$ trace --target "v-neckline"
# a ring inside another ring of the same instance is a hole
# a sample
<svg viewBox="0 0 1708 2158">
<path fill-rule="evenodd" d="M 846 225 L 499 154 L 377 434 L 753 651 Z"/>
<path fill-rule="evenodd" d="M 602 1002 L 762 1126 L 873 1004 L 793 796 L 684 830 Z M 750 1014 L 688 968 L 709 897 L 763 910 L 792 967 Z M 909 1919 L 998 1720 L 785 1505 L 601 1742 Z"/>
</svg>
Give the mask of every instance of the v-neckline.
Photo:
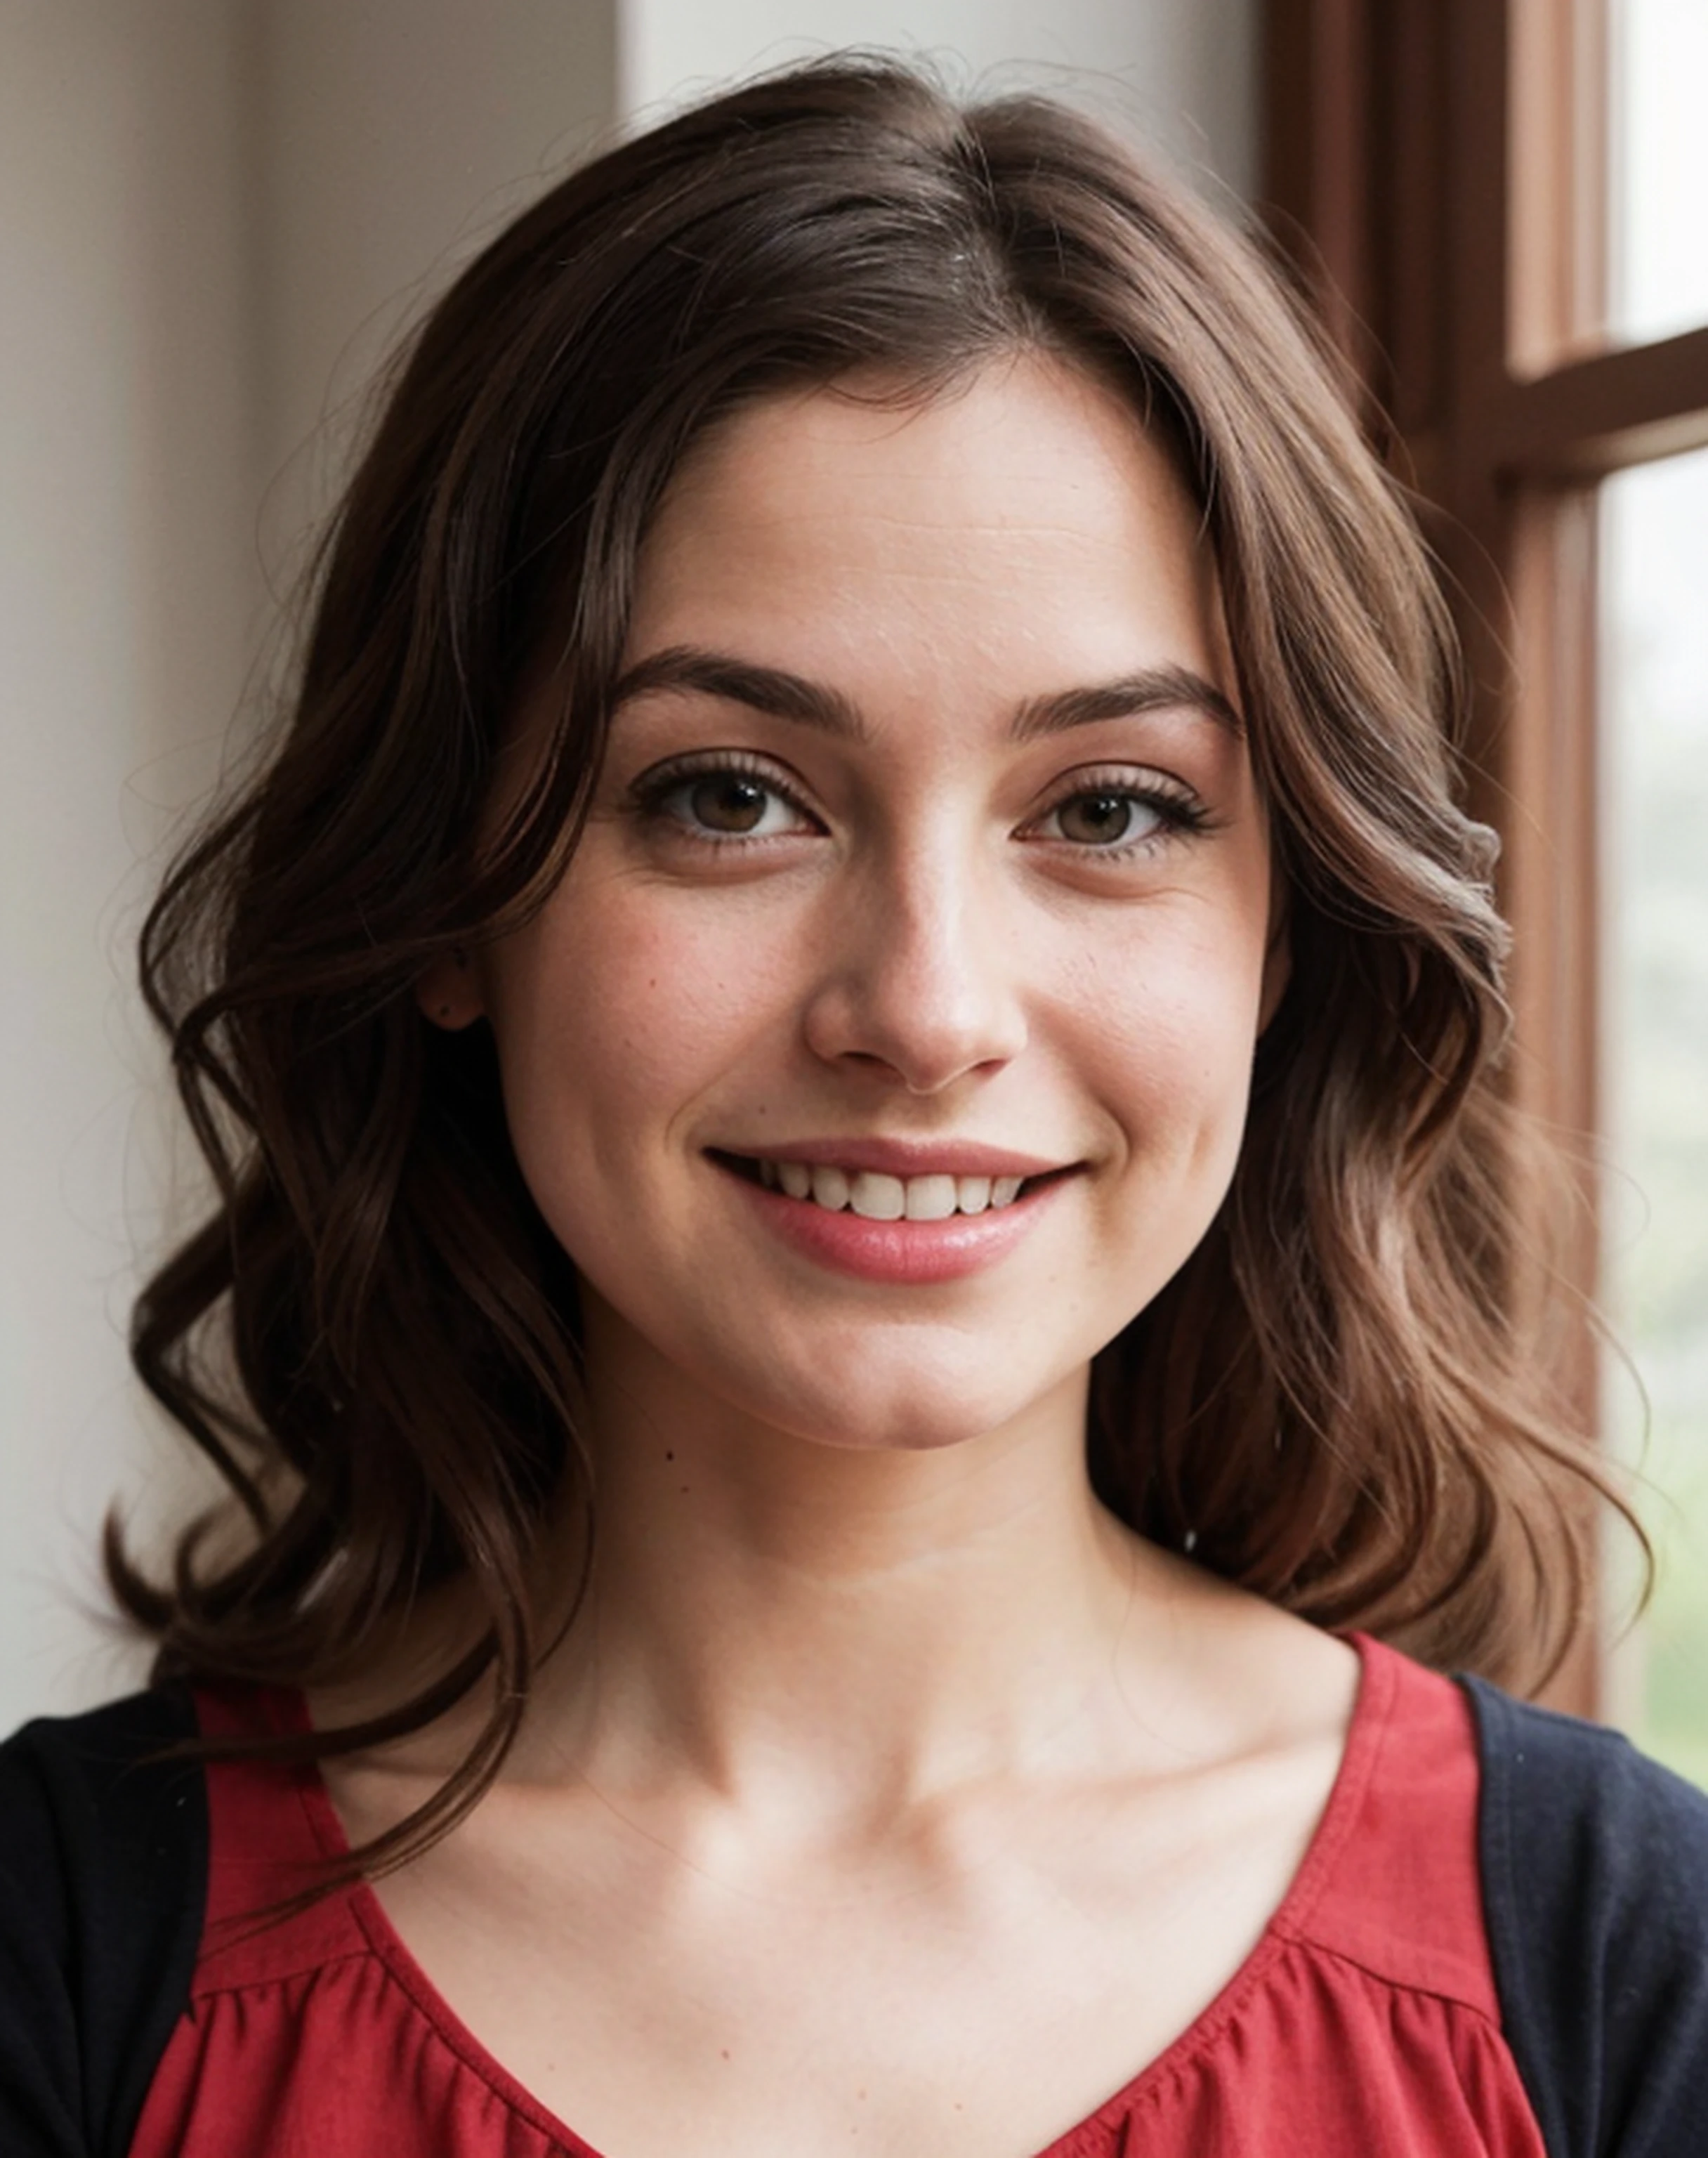
<svg viewBox="0 0 1708 2158">
<path fill-rule="evenodd" d="M 1177 2036 L 1101 2103 L 1037 2152 L 1032 2158 L 1076 2158 L 1087 2140 L 1109 2129 L 1143 2101 L 1150 2088 L 1221 2039 L 1277 1959 L 1298 1936 L 1308 1913 L 1321 1895 L 1360 1812 L 1396 1686 L 1396 1656 L 1365 1634 L 1344 1636 L 1360 1658 L 1359 1686 L 1334 1779 L 1299 1863 L 1259 1938 L 1215 1995 Z M 621 2158 L 621 2153 L 604 2153 L 563 2121 L 512 2073 L 452 2008 L 399 1933 L 370 1883 L 359 1880 L 338 1892 L 386 1971 L 452 2052 L 511 2109 L 575 2158 Z M 328 1861 L 347 1861 L 351 1846 L 318 1768 L 304 1773 L 297 1787 L 316 1844 Z M 306 1701 L 300 1692 L 281 1688 L 275 1696 L 280 1723 L 294 1732 L 313 1729 Z"/>
</svg>

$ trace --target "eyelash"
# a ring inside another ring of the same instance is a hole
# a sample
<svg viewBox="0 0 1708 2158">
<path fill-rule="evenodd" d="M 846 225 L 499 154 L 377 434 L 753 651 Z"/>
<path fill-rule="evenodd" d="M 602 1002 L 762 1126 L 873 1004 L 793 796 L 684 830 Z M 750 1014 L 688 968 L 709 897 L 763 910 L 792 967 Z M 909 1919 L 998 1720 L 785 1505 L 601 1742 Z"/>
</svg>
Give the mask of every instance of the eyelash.
<svg viewBox="0 0 1708 2158">
<path fill-rule="evenodd" d="M 1104 846 L 1059 840 L 1087 859 L 1117 862 L 1157 852 L 1179 840 L 1200 835 L 1213 827 L 1210 814 L 1193 792 L 1179 782 L 1152 772 L 1137 780 L 1131 768 L 1116 767 L 1075 774 L 1073 784 L 1066 787 L 1030 822 L 1035 826 L 1055 816 L 1072 803 L 1101 797 L 1122 798 L 1153 813 L 1158 819 L 1157 828 L 1138 837 Z"/>
<path fill-rule="evenodd" d="M 1056 842 L 1091 860 L 1115 862 L 1154 852 L 1179 839 L 1199 835 L 1213 827 L 1210 813 L 1187 787 L 1154 774 L 1137 783 L 1129 767 L 1081 772 L 1028 823 L 1033 828 L 1055 816 L 1074 802 L 1100 797 L 1126 798 L 1155 814 L 1158 826 L 1136 839 L 1101 846 L 1060 839 Z M 674 836 L 719 853 L 766 844 L 777 834 L 713 834 L 695 829 L 668 807 L 672 799 L 700 782 L 727 776 L 749 778 L 805 819 L 813 814 L 769 765 L 739 751 L 673 759 L 639 776 L 628 789 L 632 811 L 648 824 L 671 827 Z"/>
<path fill-rule="evenodd" d="M 720 851 L 766 843 L 765 838 L 740 834 L 714 834 L 691 828 L 684 818 L 673 813 L 668 806 L 671 799 L 703 781 L 726 777 L 746 777 L 787 804 L 800 818 L 812 817 L 793 789 L 762 761 L 737 751 L 704 756 L 690 756 L 672 760 L 639 776 L 629 788 L 630 801 L 636 813 L 648 824 L 673 827 L 676 835 Z"/>
</svg>

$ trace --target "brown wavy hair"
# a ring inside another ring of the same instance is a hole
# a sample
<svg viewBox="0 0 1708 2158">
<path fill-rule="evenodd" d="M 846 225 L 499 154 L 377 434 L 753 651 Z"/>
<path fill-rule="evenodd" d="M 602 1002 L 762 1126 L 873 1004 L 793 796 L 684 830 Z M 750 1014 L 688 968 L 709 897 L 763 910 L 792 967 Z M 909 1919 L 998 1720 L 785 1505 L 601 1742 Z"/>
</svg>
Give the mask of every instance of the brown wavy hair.
<svg viewBox="0 0 1708 2158">
<path fill-rule="evenodd" d="M 364 1856 L 389 1864 L 442 1832 L 486 1788 L 518 1727 L 540 1648 L 529 1565 L 547 1510 L 591 1527 L 593 1491 L 579 1434 L 576 1285 L 513 1163 L 487 1029 L 446 1035 L 422 1019 L 413 991 L 425 968 L 523 921 L 563 872 L 600 757 L 643 531 L 687 446 L 731 411 L 781 388 L 861 374 L 922 400 L 994 356 L 1041 348 L 1096 373 L 1178 459 L 1215 554 L 1256 763 L 1288 889 L 1291 984 L 1258 1048 L 1249 1126 L 1231 1190 L 1203 1244 L 1097 1362 L 1088 1461 L 1097 1493 L 1133 1528 L 1324 1626 L 1370 1628 L 1432 1660 L 1522 1680 L 1549 1667 L 1579 1615 L 1596 1464 L 1550 1404 L 1531 1335 L 1515 1324 L 1513 1123 L 1497 1072 L 1508 1026 L 1489 835 L 1454 805 L 1457 658 L 1443 607 L 1410 515 L 1365 445 L 1313 339 L 1252 247 L 1083 116 L 1029 96 L 963 108 L 901 65 L 847 57 L 763 79 L 669 121 L 572 173 L 486 248 L 415 333 L 324 548 L 294 704 L 270 761 L 170 874 L 142 937 L 142 982 L 218 1189 L 217 1210 L 149 1282 L 137 1307 L 133 1353 L 146 1385 L 224 1476 L 244 1533 L 204 1516 L 182 1534 L 168 1580 L 149 1577 L 109 1528 L 109 1567 L 121 1603 L 157 1638 L 161 1673 L 309 1686 L 356 1669 L 380 1629 L 436 1586 L 462 1582 L 485 1618 L 481 1644 L 383 1716 L 298 1744 L 326 1753 L 418 1727 L 492 1672 L 493 1706 L 477 1743 L 432 1803 Z M 549 673 L 565 684 L 550 754 L 496 838 L 482 825 L 503 729 L 525 685 Z"/>
</svg>

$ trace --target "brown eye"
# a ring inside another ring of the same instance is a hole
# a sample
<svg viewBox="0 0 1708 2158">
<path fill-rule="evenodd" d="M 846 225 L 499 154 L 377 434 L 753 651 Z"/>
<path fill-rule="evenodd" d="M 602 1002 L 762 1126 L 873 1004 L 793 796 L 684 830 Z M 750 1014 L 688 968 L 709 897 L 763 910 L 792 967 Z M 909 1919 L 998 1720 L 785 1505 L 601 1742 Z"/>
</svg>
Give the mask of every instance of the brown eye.
<svg viewBox="0 0 1708 2158">
<path fill-rule="evenodd" d="M 773 791 L 755 778 L 741 772 L 726 772 L 703 777 L 684 790 L 686 805 L 693 821 L 706 830 L 735 835 L 751 834 L 762 823 Z"/>
<path fill-rule="evenodd" d="M 1051 816 L 1059 836 L 1076 844 L 1109 847 L 1150 835 L 1163 822 L 1155 808 L 1132 792 L 1108 789 L 1076 794 L 1059 805 Z"/>
<path fill-rule="evenodd" d="M 781 781 L 739 764 L 716 764 L 687 769 L 666 766 L 635 782 L 632 798 L 642 818 L 673 828 L 689 839 L 710 845 L 751 839 L 770 839 L 813 830 L 815 823 Z"/>
</svg>

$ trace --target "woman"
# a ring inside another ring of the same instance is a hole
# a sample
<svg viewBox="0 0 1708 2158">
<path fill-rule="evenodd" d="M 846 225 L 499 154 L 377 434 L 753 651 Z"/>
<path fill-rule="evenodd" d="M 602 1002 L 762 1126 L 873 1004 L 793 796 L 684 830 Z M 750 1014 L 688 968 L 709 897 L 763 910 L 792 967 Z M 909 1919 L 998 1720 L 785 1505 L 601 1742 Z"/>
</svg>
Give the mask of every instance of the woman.
<svg viewBox="0 0 1708 2158">
<path fill-rule="evenodd" d="M 1425 1666 L 1536 1678 L 1576 1617 L 1588 1456 L 1558 1434 L 1511 1307 L 1499 956 L 1486 839 L 1449 798 L 1449 645 L 1419 545 L 1288 312 L 1247 250 L 1079 119 L 1030 100 L 961 112 L 906 70 L 853 62 L 780 75 L 693 111 L 576 173 L 491 245 L 421 330 L 329 544 L 294 718 L 265 772 L 171 879 L 143 962 L 222 1204 L 142 1298 L 138 1365 L 242 1503 L 185 1534 L 168 1586 L 110 1552 L 121 1600 L 160 1640 L 158 1690 L 8 1748 L 8 2146 L 43 2150 L 774 2153 L 1458 2152 L 1683 2151 L 1708 2064 L 1703 1804 L 1611 1741 Z"/>
</svg>

